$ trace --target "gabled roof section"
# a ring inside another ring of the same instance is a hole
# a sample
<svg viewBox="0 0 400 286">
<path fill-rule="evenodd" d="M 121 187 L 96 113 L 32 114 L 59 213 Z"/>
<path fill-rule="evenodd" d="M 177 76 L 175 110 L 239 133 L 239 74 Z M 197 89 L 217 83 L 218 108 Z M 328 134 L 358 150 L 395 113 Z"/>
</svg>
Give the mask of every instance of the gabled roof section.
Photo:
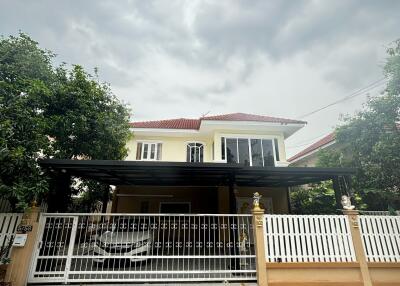
<svg viewBox="0 0 400 286">
<path fill-rule="evenodd" d="M 213 116 L 208 116 L 202 117 L 198 119 L 192 119 L 184 118 L 164 120 L 150 121 L 136 122 L 130 123 L 133 128 L 143 128 L 166 129 L 186 129 L 199 130 L 202 121 L 244 121 L 265 122 L 287 124 L 307 124 L 303 121 L 289 119 L 258 115 L 242 113 L 232 113 L 230 114 L 219 115 Z"/>
<path fill-rule="evenodd" d="M 251 121 L 262 122 L 281 123 L 286 124 L 284 123 L 301 124 L 306 124 L 306 122 L 304 121 L 290 119 L 274 117 L 259 115 L 250 114 L 242 113 L 232 113 L 228 114 L 202 117 L 201 120 L 211 120 L 232 121 Z"/>
<path fill-rule="evenodd" d="M 336 133 L 332 132 L 316 142 L 311 145 L 305 149 L 293 156 L 286 161 L 291 162 L 293 162 L 300 158 L 301 158 L 308 155 L 314 151 L 324 147 L 329 144 L 335 141 L 335 134 Z"/>
</svg>

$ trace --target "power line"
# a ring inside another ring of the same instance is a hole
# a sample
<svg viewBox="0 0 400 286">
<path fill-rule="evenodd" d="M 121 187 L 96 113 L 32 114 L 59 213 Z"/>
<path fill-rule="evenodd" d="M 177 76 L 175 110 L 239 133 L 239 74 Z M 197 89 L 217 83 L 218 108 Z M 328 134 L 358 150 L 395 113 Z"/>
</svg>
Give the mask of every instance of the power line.
<svg viewBox="0 0 400 286">
<path fill-rule="evenodd" d="M 306 140 L 298 142 L 297 145 L 287 146 L 285 147 L 288 149 L 294 149 L 296 148 L 305 146 L 313 144 L 318 141 L 313 142 L 313 141 L 318 139 L 321 140 L 321 139 L 331 133 L 325 133 L 322 135 L 318 136 L 311 139 Z"/>
<path fill-rule="evenodd" d="M 366 86 L 355 91 L 341 99 L 338 100 L 322 107 L 298 117 L 298 119 L 304 119 L 304 118 L 321 111 L 327 108 L 337 104 L 353 98 L 371 90 L 385 83 L 386 82 L 386 78 L 382 78 Z"/>
<path fill-rule="evenodd" d="M 295 144 L 306 144 L 310 142 L 319 138 L 321 138 L 327 135 L 328 134 L 330 134 L 325 132 L 324 133 L 312 138 L 306 139 L 298 142 Z M 288 147 L 292 147 L 294 146 L 290 146 Z"/>
</svg>

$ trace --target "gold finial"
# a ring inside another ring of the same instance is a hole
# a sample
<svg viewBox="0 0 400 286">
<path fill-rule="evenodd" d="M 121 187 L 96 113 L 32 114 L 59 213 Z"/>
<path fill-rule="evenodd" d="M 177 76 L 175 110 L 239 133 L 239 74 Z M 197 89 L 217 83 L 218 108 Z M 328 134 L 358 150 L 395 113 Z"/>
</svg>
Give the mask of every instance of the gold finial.
<svg viewBox="0 0 400 286">
<path fill-rule="evenodd" d="M 37 202 L 35 198 L 31 203 L 31 207 L 33 208 L 37 207 Z"/>
<path fill-rule="evenodd" d="M 257 192 L 256 191 L 253 195 L 253 210 L 261 210 L 260 207 L 260 200 L 262 196 Z"/>
</svg>

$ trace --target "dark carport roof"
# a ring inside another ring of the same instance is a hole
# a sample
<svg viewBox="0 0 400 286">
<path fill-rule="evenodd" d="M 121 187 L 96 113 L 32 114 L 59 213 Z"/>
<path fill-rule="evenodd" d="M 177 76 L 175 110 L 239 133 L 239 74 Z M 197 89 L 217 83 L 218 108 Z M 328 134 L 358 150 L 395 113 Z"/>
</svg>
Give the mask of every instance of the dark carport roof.
<svg viewBox="0 0 400 286">
<path fill-rule="evenodd" d="M 299 185 L 327 180 L 340 176 L 346 176 L 354 173 L 355 169 L 345 168 L 326 168 L 296 167 L 251 167 L 234 164 L 212 163 L 159 162 L 128 161 L 106 160 L 78 160 L 56 159 L 45 159 L 38 162 L 42 167 L 54 172 L 62 172 L 74 176 L 93 179 L 112 185 L 141 185 L 174 186 L 212 186 L 225 185 L 231 182 L 235 183 L 239 186 L 248 186 L 281 187 Z"/>
</svg>

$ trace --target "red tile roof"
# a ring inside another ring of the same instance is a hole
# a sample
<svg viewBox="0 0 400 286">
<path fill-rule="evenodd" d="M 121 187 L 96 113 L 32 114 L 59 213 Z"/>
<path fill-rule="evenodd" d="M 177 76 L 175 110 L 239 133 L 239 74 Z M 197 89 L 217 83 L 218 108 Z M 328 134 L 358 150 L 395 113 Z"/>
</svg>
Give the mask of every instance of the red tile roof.
<svg viewBox="0 0 400 286">
<path fill-rule="evenodd" d="M 258 115 L 242 113 L 230 113 L 232 114 L 228 114 L 212 116 L 203 117 L 200 119 L 205 120 L 211 120 L 232 121 L 252 121 L 263 122 L 282 123 L 291 123 L 304 124 L 307 122 L 303 121 L 289 119 Z"/>
<path fill-rule="evenodd" d="M 154 121 L 150 121 L 136 122 L 130 123 L 132 127 L 137 128 L 151 128 L 172 129 L 193 129 L 198 130 L 200 125 L 200 120 L 196 119 L 192 119 L 181 118 L 177 119 L 163 120 Z"/>
<path fill-rule="evenodd" d="M 319 140 L 300 152 L 288 159 L 288 162 L 291 162 L 296 160 L 297 159 L 309 154 L 310 153 L 334 141 L 335 139 L 335 135 L 333 132 L 331 133 Z"/>
<path fill-rule="evenodd" d="M 246 121 L 267 122 L 287 124 L 307 124 L 303 121 L 289 119 L 266 116 L 257 115 L 242 113 L 233 113 L 229 114 L 220 115 L 212 116 L 208 116 L 202 117 L 198 119 L 190 119 L 184 118 L 164 120 L 152 121 L 134 122 L 130 125 L 135 128 L 150 128 L 173 129 L 191 129 L 198 130 L 200 127 L 201 121 L 205 120 L 236 121 Z"/>
</svg>

